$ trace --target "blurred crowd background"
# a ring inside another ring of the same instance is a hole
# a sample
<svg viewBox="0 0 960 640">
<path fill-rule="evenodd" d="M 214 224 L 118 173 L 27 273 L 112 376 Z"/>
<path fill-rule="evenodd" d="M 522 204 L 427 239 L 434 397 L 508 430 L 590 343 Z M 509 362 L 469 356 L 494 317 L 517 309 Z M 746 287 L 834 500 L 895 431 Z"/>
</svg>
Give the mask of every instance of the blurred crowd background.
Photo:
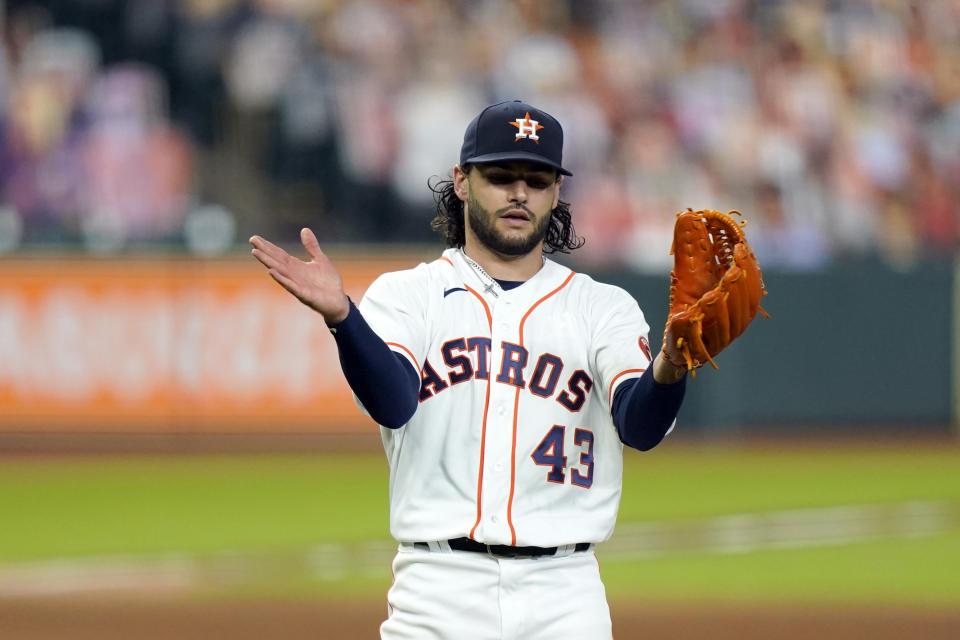
<svg viewBox="0 0 960 640">
<path fill-rule="evenodd" d="M 428 178 L 450 175 L 467 122 L 487 103 L 519 97 L 554 114 L 565 125 L 565 164 L 575 175 L 564 184 L 577 229 L 587 240 L 576 260 L 606 267 L 652 271 L 666 268 L 674 213 L 687 207 L 742 210 L 762 267 L 789 270 L 817 269 L 841 261 L 879 258 L 906 269 L 919 258 L 954 255 L 960 239 L 960 1 L 950 0 L 52 0 L 5 0 L 0 74 L 0 253 L 57 249 L 105 254 L 173 250 L 213 256 L 237 248 L 253 233 L 292 243 L 301 225 L 314 227 L 323 243 L 439 243 L 428 227 L 434 212 Z"/>
</svg>

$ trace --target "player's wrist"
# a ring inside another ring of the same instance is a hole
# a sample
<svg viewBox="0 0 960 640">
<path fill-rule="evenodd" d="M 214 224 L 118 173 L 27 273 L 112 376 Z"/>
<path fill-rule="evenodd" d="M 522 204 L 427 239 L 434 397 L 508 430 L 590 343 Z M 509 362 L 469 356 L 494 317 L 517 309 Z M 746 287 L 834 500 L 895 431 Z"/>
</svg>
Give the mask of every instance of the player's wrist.
<svg viewBox="0 0 960 640">
<path fill-rule="evenodd" d="M 681 380 L 686 374 L 687 370 L 686 366 L 675 364 L 669 360 L 662 351 L 657 356 L 652 364 L 653 368 L 653 376 L 655 381 L 660 384 L 673 384 Z"/>
<path fill-rule="evenodd" d="M 335 310 L 322 314 L 328 327 L 333 327 L 343 322 L 348 317 L 353 306 L 352 300 L 344 293 L 343 304 Z"/>
</svg>

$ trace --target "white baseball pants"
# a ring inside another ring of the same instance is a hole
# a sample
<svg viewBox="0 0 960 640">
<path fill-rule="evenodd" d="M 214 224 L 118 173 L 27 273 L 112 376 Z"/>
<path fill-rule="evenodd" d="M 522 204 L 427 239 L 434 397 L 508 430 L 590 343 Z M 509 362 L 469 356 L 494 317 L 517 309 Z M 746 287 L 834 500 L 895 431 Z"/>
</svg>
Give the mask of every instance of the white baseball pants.
<svg viewBox="0 0 960 640">
<path fill-rule="evenodd" d="M 479 552 L 417 549 L 402 543 L 393 563 L 394 583 L 388 593 L 388 618 L 381 626 L 381 640 L 417 639 L 458 640 L 549 640 L 574 639 L 607 640 L 612 638 L 610 614 L 594 551 L 579 552 L 557 557 L 523 558 L 499 558 Z"/>
</svg>

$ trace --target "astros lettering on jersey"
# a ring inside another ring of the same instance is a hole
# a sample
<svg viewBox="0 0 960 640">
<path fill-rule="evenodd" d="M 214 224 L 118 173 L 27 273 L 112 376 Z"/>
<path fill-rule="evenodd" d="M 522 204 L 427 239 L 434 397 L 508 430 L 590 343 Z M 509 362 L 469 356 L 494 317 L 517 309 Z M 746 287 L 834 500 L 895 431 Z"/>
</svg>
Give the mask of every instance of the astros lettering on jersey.
<svg viewBox="0 0 960 640">
<path fill-rule="evenodd" d="M 364 318 L 390 348 L 406 357 L 421 375 L 419 407 L 408 424 L 399 429 L 380 429 L 390 466 L 390 532 L 399 541 L 440 540 L 469 536 L 483 543 L 546 547 L 606 540 L 613 531 L 621 493 L 622 445 L 611 417 L 611 401 L 618 384 L 638 376 L 650 365 L 649 348 L 645 349 L 648 326 L 635 300 L 621 288 L 597 282 L 546 258 L 540 272 L 520 286 L 505 291 L 470 264 L 460 249 L 450 248 L 436 260 L 409 270 L 383 274 L 370 286 L 359 306 Z"/>
</svg>

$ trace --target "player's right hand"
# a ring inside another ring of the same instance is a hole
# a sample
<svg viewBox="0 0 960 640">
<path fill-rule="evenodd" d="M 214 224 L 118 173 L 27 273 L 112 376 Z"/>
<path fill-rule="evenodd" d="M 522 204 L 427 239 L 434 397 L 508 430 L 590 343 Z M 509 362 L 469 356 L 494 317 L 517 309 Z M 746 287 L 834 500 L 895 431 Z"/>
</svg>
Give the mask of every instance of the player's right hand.
<svg viewBox="0 0 960 640">
<path fill-rule="evenodd" d="M 266 267 L 270 276 L 284 288 L 305 304 L 321 314 L 328 325 L 338 324 L 349 314 L 349 300 L 343 288 L 342 278 L 329 258 L 323 253 L 313 232 L 307 228 L 303 228 L 300 235 L 302 244 L 310 257 L 309 261 L 300 260 L 274 244 L 257 235 L 251 237 L 249 241 L 252 246 L 252 255 Z"/>
</svg>

